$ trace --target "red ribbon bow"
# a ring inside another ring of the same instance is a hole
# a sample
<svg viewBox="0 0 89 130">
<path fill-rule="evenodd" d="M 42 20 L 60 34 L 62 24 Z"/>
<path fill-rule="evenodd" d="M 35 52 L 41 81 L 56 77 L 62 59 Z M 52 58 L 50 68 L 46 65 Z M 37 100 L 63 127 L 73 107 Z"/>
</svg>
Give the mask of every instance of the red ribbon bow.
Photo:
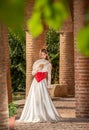
<svg viewBox="0 0 89 130">
<path fill-rule="evenodd" d="M 47 74 L 47 72 L 37 72 L 35 76 L 34 76 L 37 81 L 38 82 L 39 82 L 44 79 L 46 78 Z"/>
</svg>

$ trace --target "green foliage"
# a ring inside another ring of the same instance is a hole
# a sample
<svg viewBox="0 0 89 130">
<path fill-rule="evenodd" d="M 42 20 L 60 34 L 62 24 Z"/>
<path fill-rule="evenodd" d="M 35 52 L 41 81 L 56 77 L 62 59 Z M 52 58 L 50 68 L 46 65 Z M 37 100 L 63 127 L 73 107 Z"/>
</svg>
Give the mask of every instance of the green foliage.
<svg viewBox="0 0 89 130">
<path fill-rule="evenodd" d="M 9 117 L 11 117 L 15 115 L 16 113 L 17 115 L 17 111 L 18 105 L 17 105 L 12 102 L 11 103 L 10 102 L 8 106 L 9 112 Z"/>
<path fill-rule="evenodd" d="M 86 9 L 86 12 L 84 16 L 86 16 L 84 18 L 84 22 L 85 26 L 80 29 L 77 35 L 77 47 L 81 54 L 82 54 L 86 57 L 89 57 L 89 9 Z"/>
<path fill-rule="evenodd" d="M 32 16 L 28 21 L 26 21 L 28 25 L 28 27 L 33 36 L 36 37 L 40 34 L 42 33 L 45 23 L 48 27 L 53 28 L 57 30 L 59 30 L 63 22 L 68 16 L 69 12 L 68 7 L 68 0 L 58 0 L 54 1 L 50 0 L 35 0 L 34 7 L 33 11 Z M 15 32 L 19 30 L 23 27 L 25 17 L 24 12 L 25 12 L 25 8 L 26 4 L 28 1 L 26 3 L 26 0 L 1 0 L 0 3 L 0 19 L 1 23 L 3 23 L 11 28 L 15 30 Z M 89 56 L 89 47 L 88 29 L 87 29 L 89 25 L 89 10 L 87 11 L 88 10 L 84 11 L 88 13 L 85 14 L 86 18 L 84 19 L 88 21 L 87 22 L 88 26 L 87 26 L 79 33 L 78 40 L 78 47 L 82 54 Z M 87 47 L 88 45 L 88 49 Z M 83 41 L 85 42 L 82 42 Z"/>
<path fill-rule="evenodd" d="M 11 67 L 11 73 L 12 85 L 13 91 L 23 91 L 25 90 L 26 70 L 26 61 L 25 54 L 26 52 L 25 47 L 26 49 L 25 45 L 26 47 L 25 43 L 26 45 L 25 36 L 25 32 L 23 32 L 23 35 L 21 37 L 14 33 L 10 31 L 9 36 L 10 51 Z"/>
<path fill-rule="evenodd" d="M 47 44 L 47 48 L 49 55 L 52 65 L 52 83 L 58 83 L 59 81 L 59 33 L 58 33 L 52 29 L 50 29 L 47 33 L 46 38 Z"/>
<path fill-rule="evenodd" d="M 0 21 L 4 23 L 8 26 L 14 29 L 18 28 L 22 26 L 24 21 L 24 14 L 25 4 L 25 0 L 1 0 L 0 3 Z"/>
<path fill-rule="evenodd" d="M 36 37 L 40 34 L 42 33 L 44 24 L 44 22 L 47 26 L 56 30 L 60 30 L 59 29 L 61 26 L 64 20 L 68 17 L 68 13 L 67 2 L 64 1 L 66 0 L 58 0 L 54 2 L 51 0 L 36 0 L 34 6 L 34 8 L 32 16 L 28 21 L 28 27 L 33 36 Z M 36 27 L 36 31 L 35 29 Z"/>
<path fill-rule="evenodd" d="M 82 54 L 86 56 L 89 56 L 89 26 L 86 27 L 81 29 L 79 33 L 78 32 L 77 41 L 77 47 L 79 50 L 79 52 L 80 50 Z"/>
</svg>

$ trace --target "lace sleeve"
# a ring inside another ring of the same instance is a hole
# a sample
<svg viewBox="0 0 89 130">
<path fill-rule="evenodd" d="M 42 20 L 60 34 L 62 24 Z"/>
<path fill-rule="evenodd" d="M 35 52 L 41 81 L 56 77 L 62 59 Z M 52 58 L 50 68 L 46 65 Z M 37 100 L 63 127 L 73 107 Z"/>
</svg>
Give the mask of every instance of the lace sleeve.
<svg viewBox="0 0 89 130">
<path fill-rule="evenodd" d="M 51 75 L 52 65 L 50 63 L 48 66 L 48 84 L 47 88 L 51 88 Z"/>
<path fill-rule="evenodd" d="M 43 64 L 37 64 L 37 63 L 36 61 L 33 65 L 32 70 L 32 75 L 34 76 L 37 72 L 42 70 L 44 66 Z"/>
<path fill-rule="evenodd" d="M 36 61 L 33 65 L 32 70 L 32 74 L 33 76 L 37 73 L 38 69 L 37 70 Z"/>
<path fill-rule="evenodd" d="M 34 76 L 37 72 L 37 70 L 35 69 L 33 70 L 32 71 L 32 75 Z"/>
</svg>

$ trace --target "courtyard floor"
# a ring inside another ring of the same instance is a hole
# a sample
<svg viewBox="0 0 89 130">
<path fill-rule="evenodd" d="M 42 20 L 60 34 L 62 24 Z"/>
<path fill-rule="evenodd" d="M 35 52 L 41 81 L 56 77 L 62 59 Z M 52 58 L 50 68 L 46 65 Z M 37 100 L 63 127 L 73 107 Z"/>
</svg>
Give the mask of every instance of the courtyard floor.
<svg viewBox="0 0 89 130">
<path fill-rule="evenodd" d="M 75 98 L 52 98 L 54 104 L 58 112 L 62 117 L 62 120 L 60 122 L 54 123 L 46 122 L 48 123 L 19 123 L 16 121 L 15 122 L 15 130 L 89 130 L 89 119 L 83 119 L 75 118 Z M 15 101 L 15 103 L 19 105 L 18 113 L 16 117 L 16 120 L 18 119 L 19 119 L 20 115 L 24 105 L 25 100 L 18 100 L 20 101 Z"/>
</svg>

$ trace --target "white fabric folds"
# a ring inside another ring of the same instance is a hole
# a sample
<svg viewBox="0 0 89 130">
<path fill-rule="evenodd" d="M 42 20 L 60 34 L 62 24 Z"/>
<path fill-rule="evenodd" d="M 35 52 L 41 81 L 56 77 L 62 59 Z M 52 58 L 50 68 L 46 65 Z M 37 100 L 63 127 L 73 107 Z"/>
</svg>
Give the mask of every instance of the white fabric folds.
<svg viewBox="0 0 89 130">
<path fill-rule="evenodd" d="M 47 86 L 49 85 L 46 78 L 40 81 L 41 82 L 36 82 L 38 81 L 34 78 L 30 87 L 30 89 L 25 103 L 20 119 L 17 121 L 24 122 L 48 122 L 46 121 L 51 122 L 56 122 L 61 120 L 61 118 L 56 109 L 51 99 L 47 90 Z M 39 70 L 37 71 L 35 64 L 36 66 L 36 63 L 34 63 L 33 68 L 34 69 L 35 67 L 35 71 L 33 70 L 32 73 L 34 73 L 33 75 L 38 72 L 38 71 L 51 72 L 48 69 L 50 65 L 50 63 L 46 60 L 41 59 L 43 60 L 38 60 L 39 63 L 40 61 L 42 65 L 42 62 L 47 63 L 49 64 L 44 65 L 44 68 L 40 68 L 43 70 Z"/>
</svg>

